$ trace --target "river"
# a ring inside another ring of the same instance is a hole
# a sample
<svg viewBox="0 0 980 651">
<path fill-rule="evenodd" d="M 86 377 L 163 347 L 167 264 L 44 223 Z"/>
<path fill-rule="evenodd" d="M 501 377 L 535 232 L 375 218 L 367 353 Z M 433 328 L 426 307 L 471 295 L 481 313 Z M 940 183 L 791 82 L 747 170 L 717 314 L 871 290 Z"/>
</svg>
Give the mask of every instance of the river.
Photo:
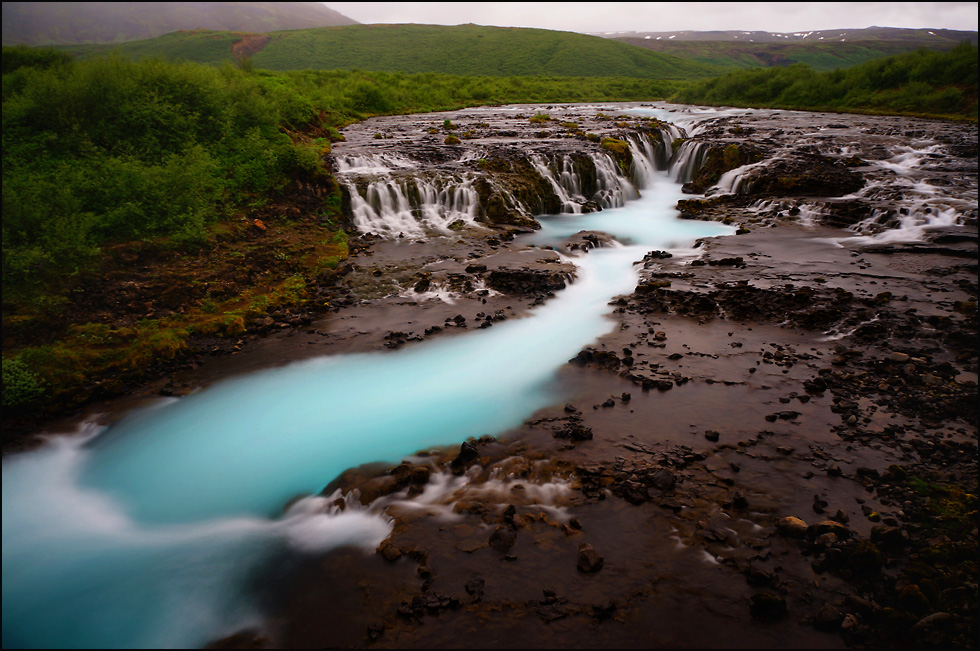
<svg viewBox="0 0 980 651">
<path fill-rule="evenodd" d="M 129 415 L 107 429 L 86 423 L 75 435 L 53 437 L 43 448 L 3 459 L 3 642 L 5 647 L 193 647 L 261 622 L 262 615 L 249 597 L 249 577 L 265 559 L 284 550 L 322 552 L 343 544 L 357 544 L 370 553 L 388 534 L 390 526 L 383 514 L 353 507 L 339 512 L 315 494 L 345 469 L 373 461 L 395 462 L 415 451 L 509 430 L 543 407 L 563 400 L 553 380 L 559 367 L 614 326 L 607 316 L 611 297 L 632 291 L 638 278 L 635 263 L 653 248 L 688 256 L 696 238 L 728 234 L 735 229 L 715 222 L 679 221 L 674 207 L 681 196 L 679 183 L 647 159 L 635 175 L 643 196 L 599 213 L 541 218 L 544 228 L 526 241 L 543 247 L 581 230 L 602 229 L 623 242 L 570 259 L 578 269 L 573 284 L 525 317 L 462 336 L 437 339 L 393 352 L 317 358 L 225 381 L 185 398 L 171 399 Z"/>
</svg>

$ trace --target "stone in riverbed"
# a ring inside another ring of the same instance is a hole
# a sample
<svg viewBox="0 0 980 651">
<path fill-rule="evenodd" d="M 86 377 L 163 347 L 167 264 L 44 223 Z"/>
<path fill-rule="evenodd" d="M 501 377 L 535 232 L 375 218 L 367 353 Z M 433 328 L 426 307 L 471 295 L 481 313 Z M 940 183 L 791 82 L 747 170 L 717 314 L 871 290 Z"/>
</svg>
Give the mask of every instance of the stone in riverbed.
<svg viewBox="0 0 980 651">
<path fill-rule="evenodd" d="M 832 533 L 836 534 L 837 538 L 842 539 L 850 538 L 853 532 L 845 526 L 832 520 L 825 520 L 809 526 L 806 533 L 809 536 L 817 537 L 826 533 Z"/>
<path fill-rule="evenodd" d="M 579 543 L 578 552 L 577 568 L 580 572 L 587 573 L 594 573 L 599 571 L 603 568 L 604 560 L 589 543 Z"/>
<path fill-rule="evenodd" d="M 555 430 L 553 436 L 557 438 L 571 439 L 573 441 L 584 441 L 593 439 L 593 433 L 591 428 L 585 426 L 578 422 L 570 421 Z"/>
<path fill-rule="evenodd" d="M 489 539 L 489 546 L 498 552 L 505 553 L 511 549 L 516 542 L 517 530 L 512 526 L 507 524 L 503 524 L 496 527 Z"/>
<path fill-rule="evenodd" d="M 479 603 L 482 599 L 484 593 L 485 583 L 485 578 L 477 577 L 467 581 L 464 585 L 464 588 L 467 593 L 473 597 L 472 603 Z"/>
<path fill-rule="evenodd" d="M 479 457 L 479 453 L 475 445 L 471 441 L 466 441 L 461 444 L 459 454 L 452 461 L 450 466 L 455 474 L 461 474 L 470 463 Z"/>
<path fill-rule="evenodd" d="M 592 347 L 587 347 L 581 351 L 570 361 L 583 366 L 592 366 L 612 370 L 618 369 L 621 365 L 621 361 L 615 353 L 608 351 L 602 351 Z"/>
<path fill-rule="evenodd" d="M 540 269 L 531 269 L 522 267 L 518 269 L 501 268 L 493 270 L 488 274 L 486 282 L 489 288 L 508 294 L 538 295 L 551 293 L 565 289 L 567 278 L 565 273 Z"/>
<path fill-rule="evenodd" d="M 830 604 L 824 604 L 812 618 L 811 621 L 812 625 L 819 630 L 831 632 L 835 631 L 840 628 L 844 616 L 837 608 Z"/>
<path fill-rule="evenodd" d="M 788 516 L 777 521 L 776 526 L 780 534 L 784 536 L 801 538 L 805 536 L 808 529 L 808 525 L 804 520 L 792 516 Z"/>
<path fill-rule="evenodd" d="M 676 486 L 676 475 L 672 472 L 661 467 L 650 474 L 646 481 L 648 485 L 661 491 L 670 491 Z"/>
</svg>

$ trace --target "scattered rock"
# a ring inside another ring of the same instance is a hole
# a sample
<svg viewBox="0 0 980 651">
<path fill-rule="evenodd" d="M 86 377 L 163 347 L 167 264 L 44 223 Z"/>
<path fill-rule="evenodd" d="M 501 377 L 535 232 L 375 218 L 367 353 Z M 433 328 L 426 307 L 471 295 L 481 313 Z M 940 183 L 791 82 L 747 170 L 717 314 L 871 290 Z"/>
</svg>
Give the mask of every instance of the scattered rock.
<svg viewBox="0 0 980 651">
<path fill-rule="evenodd" d="M 789 537 L 802 538 L 806 535 L 809 527 L 806 522 L 799 518 L 791 516 L 787 516 L 778 520 L 776 524 L 778 530 L 781 535 Z"/>
<path fill-rule="evenodd" d="M 506 553 L 512 548 L 516 541 L 517 535 L 516 529 L 512 525 L 503 524 L 496 527 L 489 539 L 489 546 L 500 553 Z"/>
<path fill-rule="evenodd" d="M 586 573 L 595 573 L 603 568 L 604 560 L 589 543 L 580 543 L 578 549 L 577 569 L 581 572 Z"/>
</svg>

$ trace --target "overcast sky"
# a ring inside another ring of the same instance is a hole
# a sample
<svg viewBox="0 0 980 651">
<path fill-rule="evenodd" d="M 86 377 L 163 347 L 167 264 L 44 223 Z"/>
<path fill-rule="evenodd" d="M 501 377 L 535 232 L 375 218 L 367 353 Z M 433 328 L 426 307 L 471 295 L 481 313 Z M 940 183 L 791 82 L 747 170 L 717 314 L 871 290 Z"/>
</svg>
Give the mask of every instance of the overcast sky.
<svg viewBox="0 0 980 651">
<path fill-rule="evenodd" d="M 616 31 L 745 30 L 759 30 L 773 32 L 794 32 L 843 28 L 862 28 L 870 26 L 940 28 L 976 31 L 978 27 L 978 2 L 699 2 L 373 2 L 323 2 L 329 7 L 360 23 L 409 23 L 451 25 L 470 23 L 484 25 L 530 27 L 588 33 Z"/>
</svg>

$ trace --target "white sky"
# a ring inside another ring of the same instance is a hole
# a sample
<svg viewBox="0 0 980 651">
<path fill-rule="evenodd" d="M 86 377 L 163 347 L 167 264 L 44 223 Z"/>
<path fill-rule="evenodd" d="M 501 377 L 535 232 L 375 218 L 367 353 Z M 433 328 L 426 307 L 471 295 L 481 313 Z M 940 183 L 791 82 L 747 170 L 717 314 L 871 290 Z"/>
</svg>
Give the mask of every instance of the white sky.
<svg viewBox="0 0 980 651">
<path fill-rule="evenodd" d="M 327 6 L 361 23 L 407 23 L 453 25 L 469 23 L 484 25 L 528 27 L 589 33 L 612 31 L 756 30 L 774 32 L 795 32 L 844 28 L 884 27 L 937 28 L 973 31 L 978 30 L 978 2 L 619 2 L 598 2 L 323 2 Z"/>
</svg>

